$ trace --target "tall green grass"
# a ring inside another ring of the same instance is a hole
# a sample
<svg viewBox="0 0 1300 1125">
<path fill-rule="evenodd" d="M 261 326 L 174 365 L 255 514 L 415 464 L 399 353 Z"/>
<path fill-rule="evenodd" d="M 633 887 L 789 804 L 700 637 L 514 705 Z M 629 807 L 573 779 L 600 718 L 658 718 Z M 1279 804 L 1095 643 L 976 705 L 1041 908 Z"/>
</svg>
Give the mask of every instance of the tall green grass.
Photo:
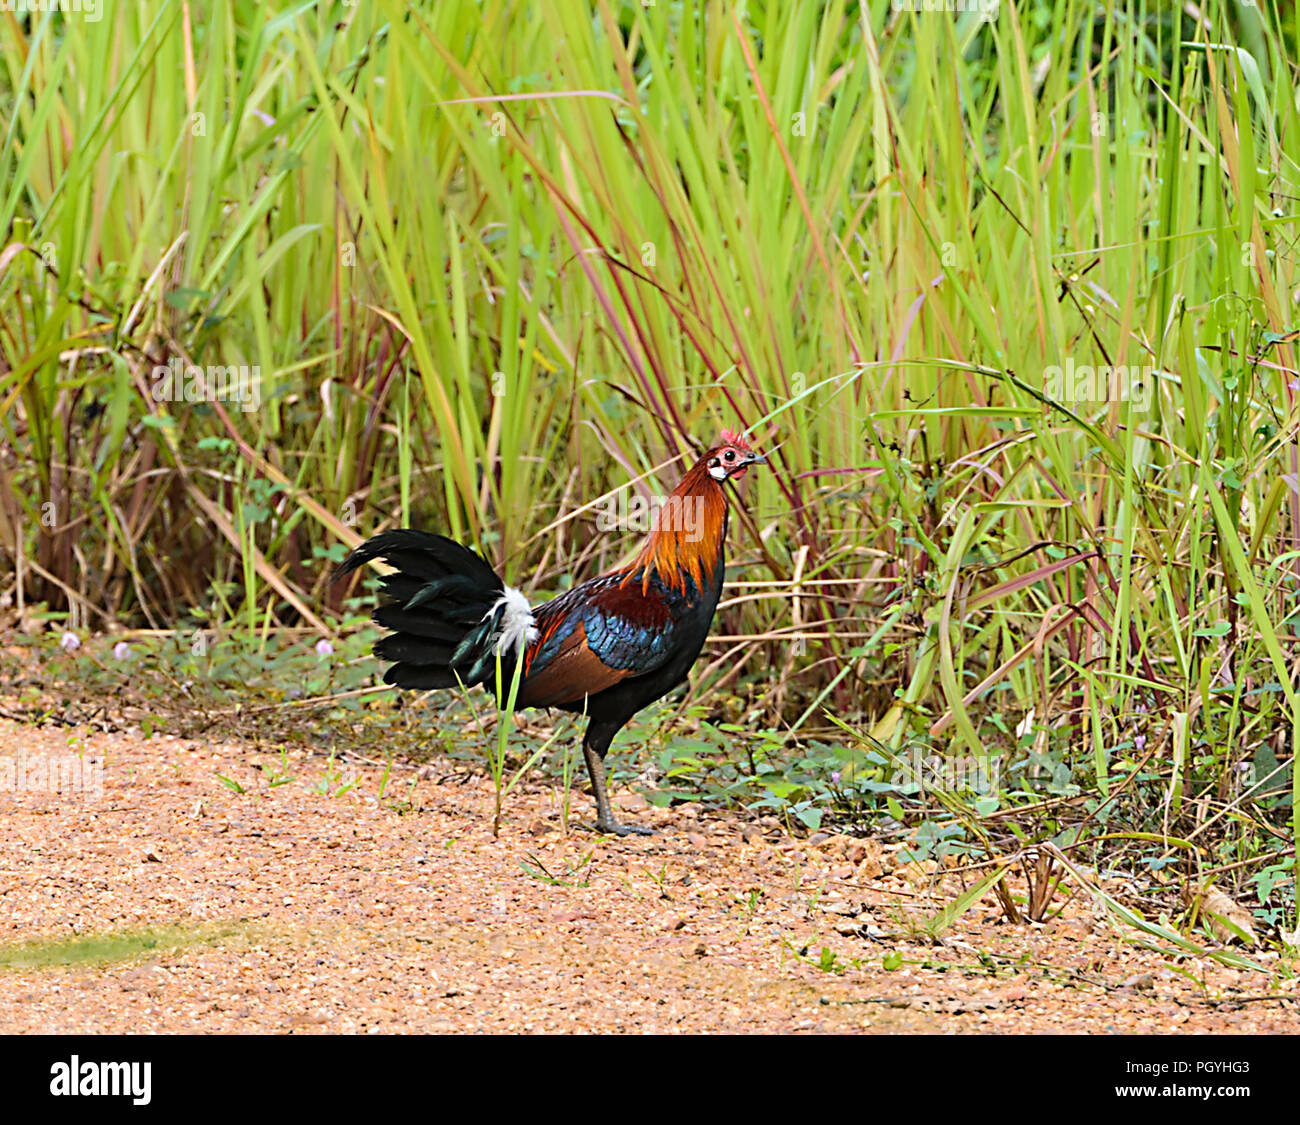
<svg viewBox="0 0 1300 1125">
<path fill-rule="evenodd" d="M 329 628 L 343 595 L 326 587 L 328 560 L 379 526 L 412 522 L 478 542 L 515 582 L 552 590 L 625 557 L 634 537 L 591 534 L 594 500 L 619 487 L 667 491 L 681 462 L 724 425 L 750 425 L 775 468 L 746 482 L 733 533 L 733 584 L 698 689 L 749 681 L 749 720 L 810 730 L 828 705 L 895 751 L 911 740 L 1066 765 L 1105 798 L 1156 769 L 1164 803 L 1146 811 L 1170 833 L 1182 817 L 1236 824 L 1233 848 L 1265 831 L 1237 779 L 1265 747 L 1285 761 L 1300 717 L 1294 686 L 1300 589 L 1296 384 L 1298 132 L 1295 5 L 1208 0 L 1195 14 L 1163 3 L 1002 3 L 996 16 L 895 11 L 890 3 L 516 3 L 319 5 L 158 2 L 107 6 L 99 23 L 56 14 L 0 18 L 0 393 L 6 437 L 0 535 L 14 596 L 71 611 L 74 624 L 229 622 L 252 631 L 290 622 Z M 174 360 L 261 368 L 260 406 L 154 401 L 153 367 Z M 1151 368 L 1152 401 L 1053 402 L 1049 369 L 1067 363 Z"/>
</svg>

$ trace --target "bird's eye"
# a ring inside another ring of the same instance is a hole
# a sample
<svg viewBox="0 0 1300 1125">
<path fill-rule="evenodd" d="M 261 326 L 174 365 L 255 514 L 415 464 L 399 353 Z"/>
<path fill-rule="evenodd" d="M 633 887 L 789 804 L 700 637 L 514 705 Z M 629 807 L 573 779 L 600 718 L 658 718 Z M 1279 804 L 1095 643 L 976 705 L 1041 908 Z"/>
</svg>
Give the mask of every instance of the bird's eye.
<svg viewBox="0 0 1300 1125">
<path fill-rule="evenodd" d="M 736 455 L 734 450 L 728 450 L 725 454 L 725 459 L 730 462 L 735 460 Z"/>
</svg>

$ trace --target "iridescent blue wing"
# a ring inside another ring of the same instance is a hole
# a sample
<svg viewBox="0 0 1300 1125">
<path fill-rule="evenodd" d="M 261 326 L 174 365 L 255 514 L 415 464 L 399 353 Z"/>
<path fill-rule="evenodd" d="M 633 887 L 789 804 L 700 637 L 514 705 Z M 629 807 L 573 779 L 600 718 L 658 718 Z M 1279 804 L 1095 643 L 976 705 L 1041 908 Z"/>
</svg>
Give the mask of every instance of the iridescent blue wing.
<svg viewBox="0 0 1300 1125">
<path fill-rule="evenodd" d="M 525 652 L 525 679 L 520 692 L 521 706 L 554 706 L 581 701 L 628 678 L 648 673 L 663 665 L 674 652 L 680 630 L 670 601 L 657 587 L 643 592 L 641 582 L 625 582 L 622 573 L 595 579 L 536 609 L 535 614 L 538 635 Z"/>
</svg>

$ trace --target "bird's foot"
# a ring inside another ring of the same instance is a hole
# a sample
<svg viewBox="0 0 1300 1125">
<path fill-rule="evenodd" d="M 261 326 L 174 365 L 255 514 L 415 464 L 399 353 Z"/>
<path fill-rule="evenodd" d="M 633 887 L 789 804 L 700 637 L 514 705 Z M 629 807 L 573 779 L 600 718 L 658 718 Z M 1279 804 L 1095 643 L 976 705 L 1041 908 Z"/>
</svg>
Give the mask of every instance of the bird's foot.
<svg viewBox="0 0 1300 1125">
<path fill-rule="evenodd" d="M 622 837 L 630 835 L 645 836 L 651 836 L 655 834 L 652 829 L 636 825 L 623 824 L 612 820 L 604 823 L 597 822 L 596 827 L 598 831 Z"/>
<path fill-rule="evenodd" d="M 635 825 L 623 824 L 613 820 L 602 821 L 598 819 L 594 825 L 580 824 L 575 825 L 589 831 L 623 837 L 631 835 L 650 836 L 655 834 L 655 830 Z"/>
</svg>

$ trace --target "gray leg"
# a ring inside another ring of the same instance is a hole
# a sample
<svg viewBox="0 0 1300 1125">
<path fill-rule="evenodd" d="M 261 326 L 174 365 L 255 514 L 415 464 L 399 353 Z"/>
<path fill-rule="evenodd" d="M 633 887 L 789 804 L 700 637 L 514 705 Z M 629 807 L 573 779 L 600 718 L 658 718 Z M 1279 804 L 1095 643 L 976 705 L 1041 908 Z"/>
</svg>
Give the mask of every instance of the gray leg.
<svg viewBox="0 0 1300 1125">
<path fill-rule="evenodd" d="M 623 836 L 631 834 L 644 835 L 654 835 L 653 830 L 637 826 L 620 824 L 613 817 L 607 797 L 605 768 L 603 762 L 603 756 L 584 741 L 583 747 L 597 807 L 596 829 L 600 832 Z"/>
</svg>

